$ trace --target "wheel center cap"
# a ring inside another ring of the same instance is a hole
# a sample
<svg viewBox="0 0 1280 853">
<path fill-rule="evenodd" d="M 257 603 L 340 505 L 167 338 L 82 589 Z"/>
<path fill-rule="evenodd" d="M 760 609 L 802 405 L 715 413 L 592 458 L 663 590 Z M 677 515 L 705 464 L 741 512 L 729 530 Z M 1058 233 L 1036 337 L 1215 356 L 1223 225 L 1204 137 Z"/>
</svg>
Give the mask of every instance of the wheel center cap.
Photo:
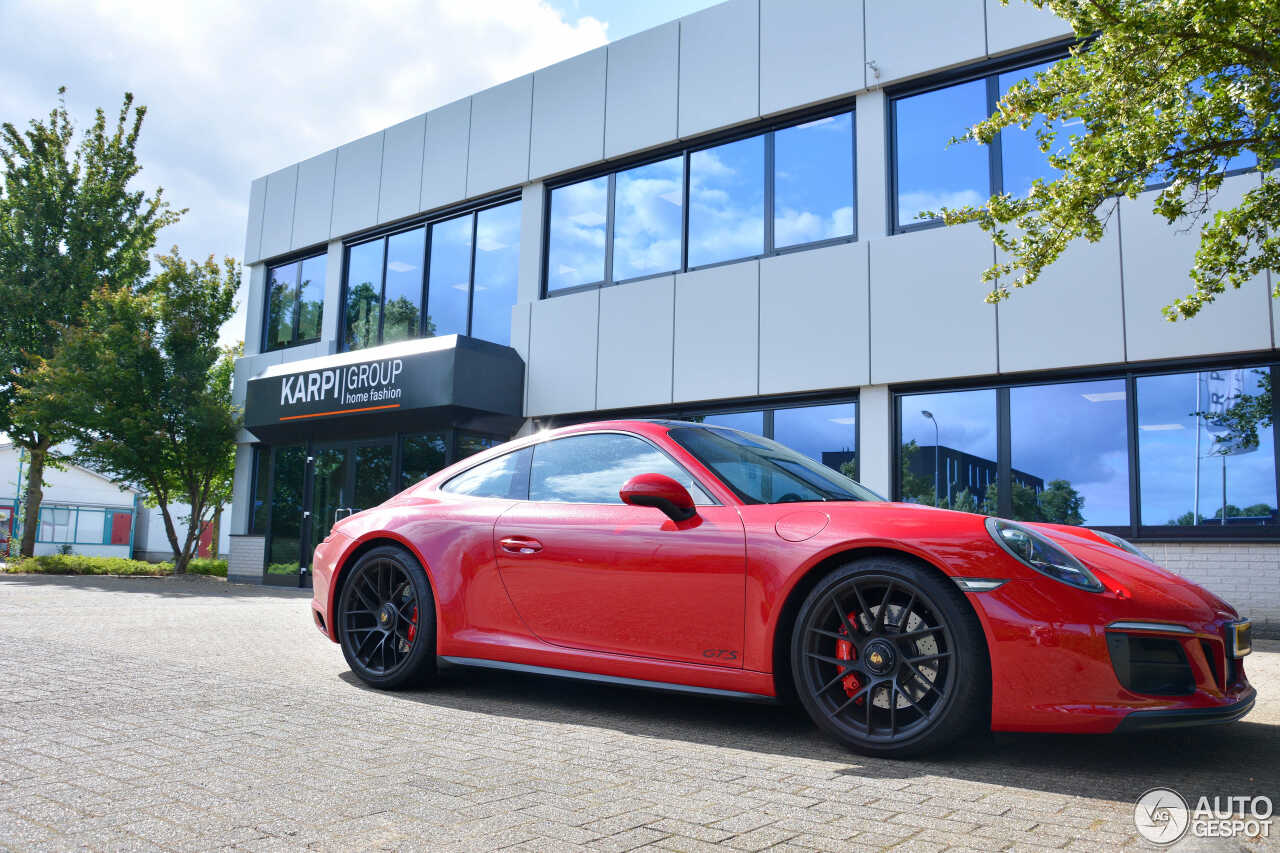
<svg viewBox="0 0 1280 853">
<path fill-rule="evenodd" d="M 395 620 L 397 612 L 394 606 L 389 601 L 380 607 L 377 615 L 379 627 L 384 630 L 390 631 L 395 624 Z"/>
<path fill-rule="evenodd" d="M 896 652 L 892 644 L 886 641 L 877 639 L 870 642 L 865 649 L 863 658 L 868 670 L 877 675 L 882 675 L 893 669 L 896 664 Z"/>
</svg>

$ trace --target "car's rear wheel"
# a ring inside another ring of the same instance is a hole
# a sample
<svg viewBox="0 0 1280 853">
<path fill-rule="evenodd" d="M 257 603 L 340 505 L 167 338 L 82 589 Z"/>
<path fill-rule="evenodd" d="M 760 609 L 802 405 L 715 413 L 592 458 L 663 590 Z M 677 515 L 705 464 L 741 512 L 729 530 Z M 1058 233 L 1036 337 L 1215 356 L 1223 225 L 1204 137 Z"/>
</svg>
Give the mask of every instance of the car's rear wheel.
<svg viewBox="0 0 1280 853">
<path fill-rule="evenodd" d="M 904 757 L 935 749 L 970 732 L 986 716 L 990 681 L 985 644 L 980 626 L 955 585 L 906 558 L 873 556 L 848 563 L 817 583 L 797 613 L 791 648 L 792 671 L 799 699 L 818 726 L 856 751 L 884 757 Z"/>
<path fill-rule="evenodd" d="M 413 556 L 397 546 L 381 546 L 364 553 L 352 568 L 342 588 L 339 604 L 339 639 L 345 657 L 353 672 L 369 685 L 382 689 L 397 689 L 422 683 L 435 673 L 435 614 L 433 597 L 425 571 Z"/>
</svg>

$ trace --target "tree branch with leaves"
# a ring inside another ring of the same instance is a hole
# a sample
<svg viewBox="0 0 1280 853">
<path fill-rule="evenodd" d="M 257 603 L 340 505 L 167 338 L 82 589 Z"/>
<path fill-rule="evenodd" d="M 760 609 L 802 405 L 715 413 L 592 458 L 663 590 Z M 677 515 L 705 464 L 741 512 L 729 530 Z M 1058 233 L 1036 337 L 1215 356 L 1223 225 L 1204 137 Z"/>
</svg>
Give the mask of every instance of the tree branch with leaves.
<svg viewBox="0 0 1280 853">
<path fill-rule="evenodd" d="M 1025 198 L 1003 193 L 982 204 L 940 211 L 945 223 L 977 222 L 1006 257 L 980 274 L 991 287 L 987 302 L 1007 300 L 1014 289 L 1032 285 L 1075 239 L 1101 240 L 1116 197 L 1135 199 L 1152 184 L 1163 185 L 1153 199 L 1153 212 L 1184 230 L 1200 226 L 1200 242 L 1189 275 L 1193 289 L 1162 310 L 1169 321 L 1194 317 L 1229 288 L 1237 289 L 1269 269 L 1280 269 L 1280 180 L 1269 167 L 1280 159 L 1280 6 L 1275 0 L 1027 0 L 1067 21 L 1079 39 L 1066 58 L 1011 89 L 999 101 L 996 112 L 954 142 L 992 143 L 1001 132 L 1033 132 L 1059 177 L 1035 180 Z M 1212 203 L 1237 158 L 1253 154 L 1262 166 L 1261 183 L 1248 189 L 1238 204 L 1211 214 Z M 1060 141 L 1063 121 L 1083 124 L 1084 132 Z"/>
</svg>

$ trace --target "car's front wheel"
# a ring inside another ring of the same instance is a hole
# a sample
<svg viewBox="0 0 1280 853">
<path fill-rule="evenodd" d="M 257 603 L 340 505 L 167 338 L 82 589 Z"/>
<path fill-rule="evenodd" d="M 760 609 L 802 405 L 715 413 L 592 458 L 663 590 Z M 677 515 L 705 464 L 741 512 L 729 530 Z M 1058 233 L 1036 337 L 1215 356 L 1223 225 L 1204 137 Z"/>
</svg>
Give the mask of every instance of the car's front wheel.
<svg viewBox="0 0 1280 853">
<path fill-rule="evenodd" d="M 362 554 L 342 586 L 338 610 L 338 629 L 341 648 L 353 672 L 369 685 L 382 689 L 397 689 L 422 683 L 435 673 L 435 614 L 433 597 L 425 571 L 412 555 L 396 546 L 380 546 Z"/>
<path fill-rule="evenodd" d="M 791 646 L 792 671 L 799 699 L 818 726 L 856 751 L 883 757 L 904 757 L 935 749 L 971 731 L 986 716 L 990 679 L 984 639 L 978 621 L 953 583 L 904 558 L 877 556 L 851 561 L 820 581 L 805 600 L 797 615 Z"/>
</svg>

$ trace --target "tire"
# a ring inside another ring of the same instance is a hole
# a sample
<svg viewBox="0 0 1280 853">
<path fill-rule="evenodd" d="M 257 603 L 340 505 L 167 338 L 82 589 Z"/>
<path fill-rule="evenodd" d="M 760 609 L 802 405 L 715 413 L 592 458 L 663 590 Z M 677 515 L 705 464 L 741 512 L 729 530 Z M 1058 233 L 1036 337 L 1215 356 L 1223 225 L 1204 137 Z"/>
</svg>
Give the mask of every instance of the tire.
<svg viewBox="0 0 1280 853">
<path fill-rule="evenodd" d="M 411 554 L 398 546 L 379 546 L 363 554 L 352 568 L 342 587 L 337 614 L 339 639 L 344 656 L 353 672 L 368 685 L 382 690 L 395 690 L 424 684 L 434 676 L 436 668 L 435 615 L 434 599 L 425 570 Z"/>
<path fill-rule="evenodd" d="M 804 601 L 797 615 L 790 646 L 792 675 L 798 697 L 817 726 L 857 753 L 899 759 L 932 751 L 962 738 L 988 718 L 990 687 L 989 661 L 982 628 L 957 587 L 906 557 L 876 556 L 857 559 L 840 567 L 819 582 Z"/>
</svg>

